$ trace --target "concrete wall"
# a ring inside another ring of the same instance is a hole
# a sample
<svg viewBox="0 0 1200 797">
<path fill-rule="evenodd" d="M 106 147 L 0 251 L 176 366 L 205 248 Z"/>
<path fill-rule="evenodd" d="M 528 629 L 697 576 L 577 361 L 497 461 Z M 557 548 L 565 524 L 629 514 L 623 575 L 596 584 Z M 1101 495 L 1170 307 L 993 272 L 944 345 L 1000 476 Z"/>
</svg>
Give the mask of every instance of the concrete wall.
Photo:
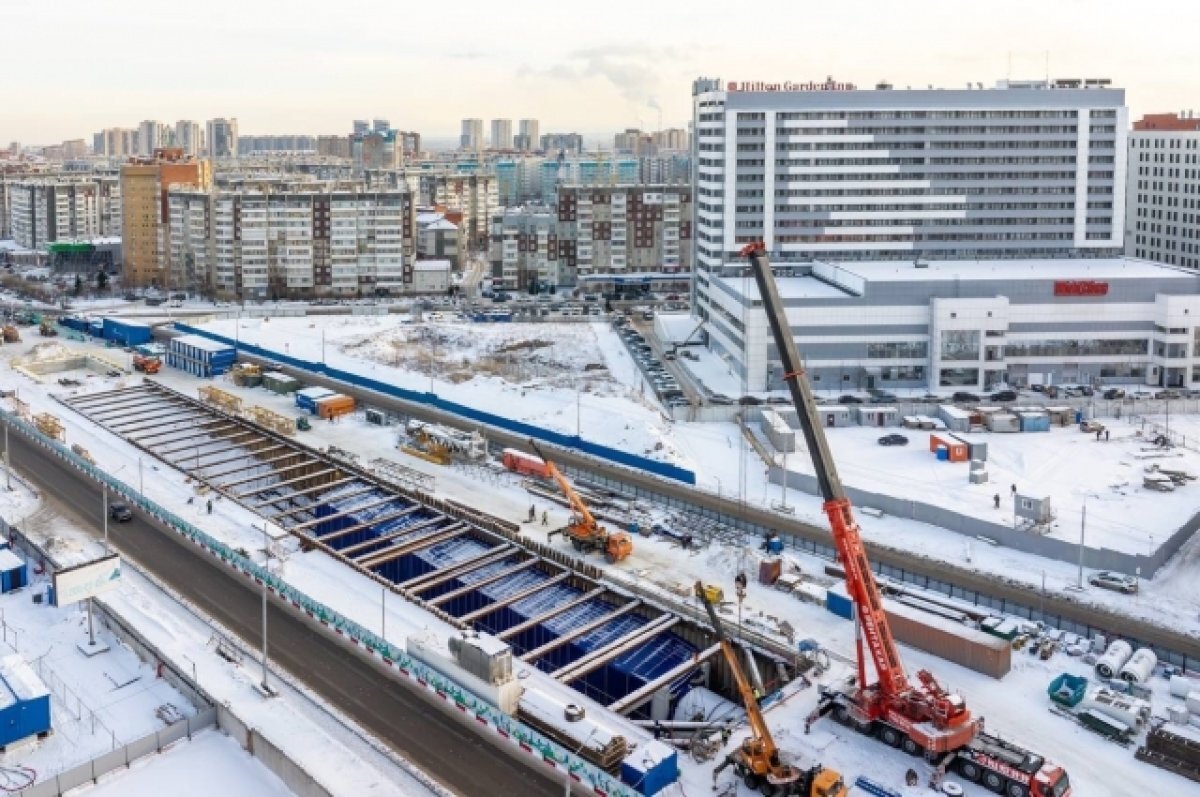
<svg viewBox="0 0 1200 797">
<path fill-rule="evenodd" d="M 1039 535 L 966 515 L 922 502 L 867 491 L 847 486 L 846 492 L 856 506 L 876 508 L 890 515 L 945 528 L 970 538 L 985 537 L 1005 547 L 1047 558 L 1075 564 L 1079 561 L 1079 545 L 1064 540 Z M 1196 513 L 1160 545 L 1152 555 L 1134 554 L 1103 548 L 1086 548 L 1084 552 L 1084 566 L 1093 569 L 1109 569 L 1133 575 L 1140 568 L 1142 577 L 1151 578 L 1164 563 L 1174 555 L 1200 526 L 1200 512 Z M 788 471 L 787 487 L 813 495 L 819 494 L 816 478 L 812 475 Z M 779 467 L 770 467 L 769 480 L 774 484 L 783 484 L 783 471 Z"/>
</svg>

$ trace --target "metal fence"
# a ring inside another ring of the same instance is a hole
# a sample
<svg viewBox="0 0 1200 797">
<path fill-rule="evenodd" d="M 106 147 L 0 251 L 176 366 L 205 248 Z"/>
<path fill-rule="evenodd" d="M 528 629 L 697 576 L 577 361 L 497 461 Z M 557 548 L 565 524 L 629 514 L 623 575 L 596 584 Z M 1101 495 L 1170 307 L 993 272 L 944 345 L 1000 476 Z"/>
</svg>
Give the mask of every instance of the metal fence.
<svg viewBox="0 0 1200 797">
<path fill-rule="evenodd" d="M 197 732 L 216 725 L 217 714 L 216 709 L 210 707 L 157 731 L 117 747 L 90 760 L 13 793 L 21 797 L 60 797 L 71 790 L 96 781 L 105 774 L 130 765 L 134 761 L 159 752 L 182 739 L 189 739 Z"/>
<path fill-rule="evenodd" d="M 49 438 L 12 412 L 0 409 L 0 420 L 93 479 L 106 485 L 116 494 L 219 559 L 227 566 L 266 586 L 275 596 L 386 663 L 484 725 L 494 728 L 497 733 L 529 754 L 537 756 L 549 766 L 564 769 L 570 778 L 610 797 L 633 797 L 638 793 L 602 770 L 467 690 L 455 682 L 407 655 L 406 650 L 397 647 L 328 607 L 312 599 L 265 568 L 156 503 L 145 498 L 134 489 L 78 456 L 65 446 Z"/>
<path fill-rule="evenodd" d="M 578 436 L 559 433 L 440 398 L 435 393 L 415 391 L 316 362 L 307 361 L 178 322 L 175 329 L 188 334 L 197 334 L 255 356 L 340 381 L 387 396 L 436 408 L 468 420 L 584 453 L 621 465 L 687 484 L 695 484 L 694 472 L 663 462 L 646 458 L 584 439 Z"/>
</svg>

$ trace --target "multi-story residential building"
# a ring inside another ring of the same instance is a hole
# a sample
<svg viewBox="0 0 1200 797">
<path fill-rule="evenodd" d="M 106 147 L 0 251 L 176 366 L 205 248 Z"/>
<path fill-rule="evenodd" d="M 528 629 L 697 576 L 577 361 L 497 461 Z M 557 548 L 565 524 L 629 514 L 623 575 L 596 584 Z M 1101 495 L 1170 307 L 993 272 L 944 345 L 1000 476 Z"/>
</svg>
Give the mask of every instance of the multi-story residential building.
<svg viewBox="0 0 1200 797">
<path fill-rule="evenodd" d="M 1173 113 L 1148 115 L 1135 123 L 1129 137 L 1125 240 L 1126 253 L 1165 263 L 1200 269 L 1200 119 L 1190 112 L 1183 115 Z"/>
<path fill-rule="evenodd" d="M 497 181 L 494 175 L 488 174 L 424 173 L 405 173 L 405 182 L 427 204 L 462 214 L 464 241 L 468 251 L 486 250 L 490 220 L 499 206 Z"/>
<path fill-rule="evenodd" d="M 553 159 L 543 159 L 538 168 L 540 173 L 540 201 L 551 206 L 557 202 L 557 191 L 559 186 L 572 183 L 587 184 L 631 185 L 640 183 L 641 168 L 638 160 L 630 157 L 607 158 L 600 156 L 560 156 Z"/>
<path fill-rule="evenodd" d="M 414 161 L 421 156 L 421 136 L 418 131 L 395 131 L 402 148 L 402 158 L 404 162 Z"/>
<path fill-rule="evenodd" d="M 323 135 L 317 137 L 317 152 L 318 156 L 325 157 L 350 158 L 350 141 L 349 137 L 332 135 Z"/>
<path fill-rule="evenodd" d="M 493 119 L 490 128 L 491 136 L 490 143 L 491 149 L 498 150 L 510 150 L 514 148 L 514 140 L 512 130 L 512 119 Z"/>
<path fill-rule="evenodd" d="M 362 135 L 370 131 L 370 124 L 368 120 L 362 119 L 364 120 L 354 120 L 352 124 L 352 135 Z"/>
<path fill-rule="evenodd" d="M 811 385 L 831 400 L 846 391 L 904 388 L 947 392 L 989 390 L 1000 384 L 1023 386 L 1054 384 L 1140 384 L 1173 387 L 1200 387 L 1200 275 L 1187 269 L 1128 258 L 1045 259 L 813 262 L 776 268 L 777 280 L 791 331 L 798 338 Z M 749 392 L 785 389 L 783 373 L 754 280 L 748 276 L 711 274 L 709 320 L 705 326 L 709 347 L 720 356 Z"/>
<path fill-rule="evenodd" d="M 897 90 L 883 84 L 870 91 L 831 81 L 818 84 L 727 83 L 705 79 L 693 84 L 697 273 L 721 267 L 747 242 L 764 240 L 775 261 L 873 259 L 1110 256 L 1122 250 L 1127 116 L 1123 90 L 1107 88 L 1107 81 L 1001 82 L 996 89 Z"/>
<path fill-rule="evenodd" d="M 186 157 L 180 148 L 158 150 L 152 158 L 134 158 L 120 168 L 120 186 L 122 208 L 123 278 L 127 286 L 167 286 L 171 275 L 168 229 L 168 192 L 173 185 L 193 186 L 206 191 L 211 185 L 211 170 L 209 161 Z"/>
<path fill-rule="evenodd" d="M 498 159 L 492 165 L 496 175 L 499 204 L 504 208 L 542 199 L 542 186 L 544 158 L 537 156 L 520 156 Z"/>
<path fill-rule="evenodd" d="M 519 124 L 518 133 L 514 140 L 514 148 L 519 151 L 524 152 L 530 152 L 536 150 L 540 145 L 540 127 L 539 120 L 527 118 L 519 120 Z"/>
<path fill-rule="evenodd" d="M 470 151 L 481 151 L 484 145 L 483 134 L 483 121 L 480 119 L 464 119 L 461 124 L 460 149 Z"/>
<path fill-rule="evenodd" d="M 550 156 L 555 156 L 562 152 L 568 155 L 582 153 L 584 148 L 582 136 L 576 133 L 551 133 L 540 136 L 540 149 Z"/>
<path fill-rule="evenodd" d="M 363 134 L 355 134 L 350 137 L 350 146 L 351 156 L 356 174 L 361 174 L 366 170 L 395 169 L 403 164 L 403 146 L 397 136 L 397 131 L 391 130 L 382 131 L 374 130 Z"/>
<path fill-rule="evenodd" d="M 238 122 L 236 118 L 216 118 L 206 122 L 206 140 L 207 152 L 210 158 L 235 158 L 238 154 Z"/>
<path fill-rule="evenodd" d="M 7 231 L 18 244 L 29 249 L 45 249 L 49 243 L 67 240 L 80 240 L 121 235 L 121 197 L 119 180 L 110 176 L 77 176 L 60 175 L 5 181 L 4 191 L 7 214 Z"/>
<path fill-rule="evenodd" d="M 416 215 L 417 239 L 416 257 L 421 260 L 441 260 L 450 262 L 451 266 L 456 269 L 460 266 L 460 253 L 463 249 L 462 234 L 458 224 L 449 218 L 447 214 L 430 208 L 419 208 Z M 462 218 L 458 213 L 452 213 L 457 218 Z"/>
<path fill-rule="evenodd" d="M 650 154 L 649 150 L 652 148 L 653 139 L 651 135 L 634 128 L 628 128 L 624 131 L 614 135 L 614 150 L 619 153 L 630 155 Z"/>
<path fill-rule="evenodd" d="M 639 158 L 639 182 L 668 184 L 673 183 L 691 183 L 691 159 L 689 153 L 676 151 L 651 156 L 644 156 Z"/>
<path fill-rule="evenodd" d="M 113 157 L 127 157 L 137 154 L 138 142 L 138 131 L 133 129 L 113 128 L 108 128 L 94 135 L 94 142 L 93 147 L 95 154 Z"/>
<path fill-rule="evenodd" d="M 392 129 L 389 119 L 379 118 L 375 118 L 372 122 L 372 128 L 374 132 L 383 133 Z"/>
<path fill-rule="evenodd" d="M 190 120 L 178 120 L 175 126 L 175 145 L 183 151 L 185 156 L 196 157 L 203 153 L 204 145 L 201 127 L 198 122 Z"/>
<path fill-rule="evenodd" d="M 401 293 L 412 288 L 415 256 L 414 206 L 407 191 L 376 191 L 307 184 L 288 191 L 173 189 L 169 198 L 171 263 L 178 275 L 223 297 L 246 299 L 283 298 L 308 298 L 316 296 L 371 296 Z"/>
<path fill-rule="evenodd" d="M 670 128 L 657 131 L 652 134 L 652 143 L 657 152 L 668 151 L 687 151 L 690 143 L 687 131 L 682 128 Z"/>
<path fill-rule="evenodd" d="M 685 290 L 690 278 L 690 191 L 687 185 L 560 185 L 555 206 L 532 205 L 525 208 L 510 208 L 493 216 L 489 252 L 494 281 L 500 287 L 524 290 L 535 281 L 540 286 L 577 287 L 588 292 L 608 292 L 620 286 L 640 285 L 669 290 Z"/>
<path fill-rule="evenodd" d="M 265 153 L 317 154 L 317 137 L 303 134 L 276 135 L 239 136 L 237 141 L 239 157 Z"/>
<path fill-rule="evenodd" d="M 138 127 L 138 154 L 144 156 L 151 156 L 156 149 L 173 146 L 174 134 L 170 127 L 163 123 L 153 120 L 144 120 Z"/>
</svg>

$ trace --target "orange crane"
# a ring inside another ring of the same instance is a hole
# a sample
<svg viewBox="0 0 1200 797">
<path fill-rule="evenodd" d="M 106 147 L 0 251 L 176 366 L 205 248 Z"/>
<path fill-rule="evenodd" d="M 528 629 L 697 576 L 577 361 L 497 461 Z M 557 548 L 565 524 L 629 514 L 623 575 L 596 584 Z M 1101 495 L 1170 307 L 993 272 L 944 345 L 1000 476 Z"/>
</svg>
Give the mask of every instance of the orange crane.
<svg viewBox="0 0 1200 797">
<path fill-rule="evenodd" d="M 1009 797 L 1066 797 L 1071 791 L 1066 771 L 1037 754 L 982 731 L 982 720 L 973 717 L 962 697 L 945 689 L 931 672 L 920 670 L 915 684 L 910 681 L 902 663 L 849 499 L 840 480 L 783 306 L 764 245 L 760 242 L 744 247 L 740 255 L 748 258 L 783 366 L 784 375 L 812 461 L 837 552 L 857 618 L 857 677 L 838 687 L 822 687 L 820 701 L 809 722 L 831 713 L 837 721 L 915 755 L 937 762 L 940 773 L 954 763 L 962 776 Z M 864 641 L 874 668 L 875 682 L 868 684 Z"/>
<path fill-rule="evenodd" d="M 556 482 L 571 506 L 573 514 L 565 531 L 576 551 L 589 552 L 594 550 L 603 551 L 608 562 L 617 562 L 627 558 L 633 551 L 632 537 L 626 532 L 611 532 L 598 523 L 584 502 L 565 477 L 534 441 L 530 440 L 530 445 L 545 464 L 547 472 Z"/>
<path fill-rule="evenodd" d="M 134 354 L 132 361 L 132 365 L 134 370 L 143 372 L 147 374 L 155 374 L 159 372 L 161 368 L 161 361 L 157 357 Z"/>
<path fill-rule="evenodd" d="M 753 690 L 742 669 L 738 656 L 724 631 L 723 625 L 714 607 L 710 596 L 719 590 L 696 581 L 694 589 L 696 595 L 705 608 L 723 654 L 734 677 L 747 717 L 751 733 L 713 772 L 714 790 L 718 776 L 725 768 L 732 766 L 747 788 L 775 797 L 845 797 L 848 793 L 841 775 L 818 764 L 806 770 L 782 762 Z"/>
</svg>

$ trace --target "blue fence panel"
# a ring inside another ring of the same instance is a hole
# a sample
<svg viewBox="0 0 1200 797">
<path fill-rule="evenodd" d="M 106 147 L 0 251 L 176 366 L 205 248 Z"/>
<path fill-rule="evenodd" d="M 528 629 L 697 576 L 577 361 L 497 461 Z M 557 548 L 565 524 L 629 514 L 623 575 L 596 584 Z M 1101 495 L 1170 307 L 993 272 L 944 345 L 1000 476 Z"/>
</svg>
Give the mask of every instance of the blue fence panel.
<svg viewBox="0 0 1200 797">
<path fill-rule="evenodd" d="M 445 400 L 429 393 L 410 390 L 329 366 L 323 363 L 311 362 L 267 349 L 257 345 L 233 340 L 229 337 L 176 322 L 175 328 L 184 333 L 201 335 L 237 348 L 249 354 L 346 382 L 355 386 L 415 403 L 424 404 L 479 423 L 497 427 L 513 433 L 534 438 L 672 480 L 694 485 L 696 481 L 694 472 L 671 464 L 646 458 L 577 437 L 556 432 Z"/>
</svg>

